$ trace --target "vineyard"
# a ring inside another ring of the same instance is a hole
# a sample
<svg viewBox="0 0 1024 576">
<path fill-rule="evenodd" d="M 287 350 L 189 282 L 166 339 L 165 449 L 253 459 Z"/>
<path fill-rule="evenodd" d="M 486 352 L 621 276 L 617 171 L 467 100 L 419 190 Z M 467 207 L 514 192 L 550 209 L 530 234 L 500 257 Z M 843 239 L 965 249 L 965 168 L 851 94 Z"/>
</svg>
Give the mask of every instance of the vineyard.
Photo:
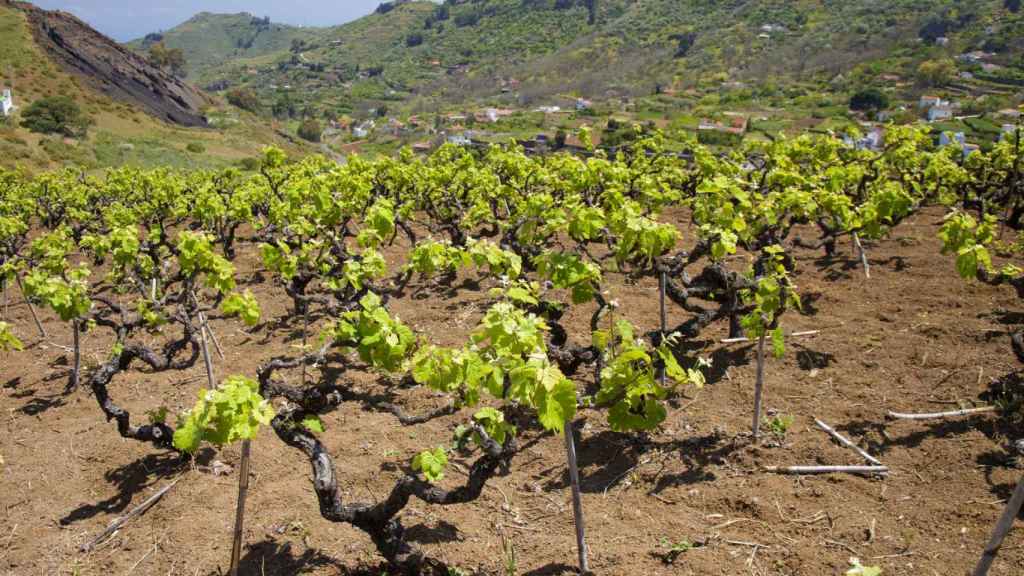
<svg viewBox="0 0 1024 576">
<path fill-rule="evenodd" d="M 255 173 L 118 169 L 94 176 L 71 170 L 32 176 L 0 171 L 0 380 L 6 411 L 0 450 L 0 569 L 10 574 L 211 574 L 227 572 L 234 526 L 240 574 L 563 574 L 585 567 L 597 574 L 960 574 L 974 569 L 1019 478 L 1015 442 L 1021 439 L 1024 270 L 1024 175 L 1019 137 L 966 157 L 956 147 L 936 148 L 926 130 L 891 127 L 882 152 L 853 149 L 834 137 L 811 136 L 754 143 L 723 155 L 689 142 L 687 154 L 670 153 L 660 134 L 643 138 L 616 154 L 529 156 L 517 149 L 467 150 L 448 145 L 429 156 L 335 163 L 318 156 L 294 161 L 275 148 L 266 150 Z M 994 556 L 992 575 L 1024 572 L 1024 539 L 1017 530 Z"/>
</svg>

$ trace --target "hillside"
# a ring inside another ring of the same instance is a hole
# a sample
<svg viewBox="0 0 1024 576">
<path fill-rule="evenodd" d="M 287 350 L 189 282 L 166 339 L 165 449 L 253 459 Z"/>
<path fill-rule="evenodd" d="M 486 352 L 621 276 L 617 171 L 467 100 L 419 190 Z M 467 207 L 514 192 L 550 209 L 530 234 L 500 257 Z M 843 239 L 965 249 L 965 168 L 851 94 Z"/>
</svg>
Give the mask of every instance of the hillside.
<svg viewBox="0 0 1024 576">
<path fill-rule="evenodd" d="M 244 60 L 229 60 L 204 72 L 204 79 L 227 85 L 246 85 L 265 95 L 291 85 L 299 103 L 347 111 L 375 107 L 385 102 L 416 101 L 421 107 L 498 97 L 512 86 L 520 101 L 531 102 L 561 93 L 594 97 L 652 94 L 657 87 L 691 88 L 710 82 L 824 83 L 863 64 L 882 65 L 897 73 L 911 73 L 924 58 L 950 56 L 975 48 L 995 36 L 1006 39 L 1001 46 L 1010 59 L 1021 52 L 1020 17 L 1004 10 L 1002 0 L 856 0 L 845 2 L 830 0 L 593 0 L 447 0 L 442 6 L 426 1 L 387 3 L 375 13 L 341 26 L 306 31 L 308 43 L 295 50 L 262 51 Z M 189 59 L 205 60 L 203 49 L 183 46 Z M 925 30 L 938 30 L 950 42 L 940 48 L 934 40 Z M 178 29 L 166 32 L 167 39 L 186 32 Z"/>
<path fill-rule="evenodd" d="M 319 31 L 273 23 L 269 19 L 257 17 L 249 13 L 219 14 L 204 12 L 165 32 L 156 32 L 126 44 L 129 48 L 143 54 L 155 43 L 162 42 L 166 47 L 182 49 L 186 55 L 185 69 L 190 80 L 201 81 L 205 72 L 230 60 L 256 59 L 269 54 L 278 54 L 289 49 L 294 41 L 311 41 L 318 35 Z"/>
<path fill-rule="evenodd" d="M 265 121 L 220 105 L 215 98 L 156 68 L 66 13 L 44 11 L 24 3 L 0 0 L 0 85 L 12 89 L 16 109 L 12 118 L 0 118 L 0 167 L 20 166 L 29 170 L 48 169 L 72 163 L 93 169 L 119 165 L 200 167 L 226 165 L 257 154 L 264 145 L 281 145 L 297 150 L 301 147 L 281 138 Z M 70 97 L 93 123 L 84 139 L 32 133 L 20 125 L 20 112 L 38 99 L 57 95 Z"/>
<path fill-rule="evenodd" d="M 25 13 L 36 43 L 65 71 L 78 77 L 93 88 L 112 97 L 141 107 L 153 116 L 186 126 L 205 125 L 202 108 L 212 102 L 205 94 L 171 74 L 153 66 L 146 60 L 96 31 L 80 20 L 65 12 L 43 10 L 26 3 L 13 3 L 5 0 L 5 4 L 17 8 Z"/>
</svg>

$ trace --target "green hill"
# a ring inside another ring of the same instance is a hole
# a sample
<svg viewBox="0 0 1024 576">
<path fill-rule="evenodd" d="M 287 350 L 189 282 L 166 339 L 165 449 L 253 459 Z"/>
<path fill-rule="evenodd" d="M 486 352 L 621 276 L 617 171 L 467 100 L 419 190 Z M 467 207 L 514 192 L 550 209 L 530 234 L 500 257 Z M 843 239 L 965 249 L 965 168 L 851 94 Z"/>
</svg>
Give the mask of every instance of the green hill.
<svg viewBox="0 0 1024 576">
<path fill-rule="evenodd" d="M 52 169 L 71 164 L 97 170 L 112 166 L 132 165 L 137 166 L 218 167 L 252 158 L 268 145 L 284 146 L 297 153 L 307 148 L 278 134 L 266 121 L 202 95 L 186 83 L 145 65 L 136 56 L 66 13 L 41 11 L 25 3 L 0 0 L 0 87 L 12 89 L 16 108 L 10 117 L 0 116 L 0 167 L 18 167 L 31 171 Z M 33 133 L 22 125 L 22 115 L 35 101 L 52 96 L 66 96 L 92 121 L 85 136 Z M 184 96 L 204 99 L 195 112 L 210 124 L 193 128 L 174 121 L 174 112 L 192 112 L 192 108 L 175 108 L 187 104 Z M 157 96 L 169 94 L 166 102 Z"/>
<path fill-rule="evenodd" d="M 294 41 L 311 41 L 321 31 L 273 23 L 266 18 L 260 18 L 248 13 L 228 14 L 217 14 L 202 12 L 183 23 L 165 32 L 156 32 L 128 43 L 129 48 L 145 53 L 155 42 L 162 42 L 166 47 L 182 49 L 186 57 L 186 70 L 190 79 L 201 80 L 207 70 L 222 65 L 227 61 L 259 58 L 271 54 L 279 54 L 289 49 Z"/>
<path fill-rule="evenodd" d="M 293 28 L 272 24 L 263 33 L 250 15 L 222 16 L 203 14 L 162 35 L 167 45 L 180 47 L 204 82 L 247 86 L 268 95 L 290 86 L 300 108 L 311 103 L 323 107 L 350 110 L 417 96 L 420 102 L 448 103 L 497 96 L 512 78 L 519 94 L 529 101 L 560 93 L 599 97 L 609 94 L 650 94 L 656 86 L 692 87 L 710 81 L 790 83 L 827 81 L 862 64 L 882 62 L 895 73 L 910 74 L 923 59 L 956 55 L 994 40 L 1005 54 L 1021 53 L 1020 15 L 1007 11 L 1000 0 L 447 0 L 443 5 L 415 0 L 384 4 L 375 13 L 345 25 L 321 29 Z M 949 45 L 935 46 L 935 30 L 949 38 Z"/>
</svg>

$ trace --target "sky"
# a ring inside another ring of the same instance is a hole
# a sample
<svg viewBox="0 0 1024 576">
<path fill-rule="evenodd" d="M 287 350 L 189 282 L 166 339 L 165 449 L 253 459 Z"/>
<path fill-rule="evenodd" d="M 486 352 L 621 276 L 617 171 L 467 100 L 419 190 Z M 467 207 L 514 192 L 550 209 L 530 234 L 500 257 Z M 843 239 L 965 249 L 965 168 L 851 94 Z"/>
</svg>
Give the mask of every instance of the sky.
<svg viewBox="0 0 1024 576">
<path fill-rule="evenodd" d="M 77 16 L 105 34 L 119 41 L 133 40 L 148 33 L 169 29 L 202 11 L 224 13 L 250 12 L 259 17 L 269 16 L 273 22 L 312 26 L 329 26 L 343 23 L 371 13 L 382 0 L 235 0 L 32 0 L 38 7 L 68 11 Z"/>
</svg>

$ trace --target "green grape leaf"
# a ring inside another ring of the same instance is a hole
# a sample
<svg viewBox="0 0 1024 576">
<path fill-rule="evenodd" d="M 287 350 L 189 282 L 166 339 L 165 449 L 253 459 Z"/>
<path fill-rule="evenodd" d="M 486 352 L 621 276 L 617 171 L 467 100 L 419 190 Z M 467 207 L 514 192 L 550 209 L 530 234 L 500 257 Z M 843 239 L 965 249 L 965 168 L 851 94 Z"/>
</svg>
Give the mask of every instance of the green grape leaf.
<svg viewBox="0 0 1024 576">
<path fill-rule="evenodd" d="M 261 425 L 268 425 L 274 416 L 274 411 L 269 402 L 260 396 L 258 382 L 242 376 L 229 376 L 215 390 L 202 390 L 194 407 L 179 418 L 178 427 L 174 434 L 173 445 L 183 452 L 194 453 L 203 441 L 219 446 L 223 446 L 241 440 L 253 439 Z"/>
<path fill-rule="evenodd" d="M 499 444 L 504 445 L 508 437 L 513 435 L 517 432 L 515 426 L 506 423 L 504 415 L 501 411 L 491 407 L 483 407 L 473 415 L 473 419 L 483 427 L 488 436 Z M 480 439 L 476 438 L 478 444 Z"/>
<path fill-rule="evenodd" d="M 24 347 L 23 343 L 14 335 L 11 329 L 11 325 L 6 322 L 0 322 L 0 351 L 22 351 Z"/>
<path fill-rule="evenodd" d="M 424 477 L 431 483 L 435 483 L 444 478 L 444 471 L 448 463 L 447 453 L 443 447 L 438 447 L 432 451 L 428 450 L 421 452 L 414 457 L 411 464 L 413 470 L 423 473 Z"/>
<path fill-rule="evenodd" d="M 228 316 L 236 316 L 240 317 L 246 326 L 253 327 L 260 323 L 261 315 L 261 310 L 258 302 L 250 290 L 247 289 L 243 294 L 233 293 L 225 298 L 222 304 L 221 309 L 224 314 Z"/>
<path fill-rule="evenodd" d="M 785 350 L 784 332 L 781 326 L 774 329 L 771 333 L 771 341 L 773 349 L 773 353 L 776 358 L 780 359 L 784 356 Z"/>
<path fill-rule="evenodd" d="M 545 378 L 545 385 L 536 387 L 534 399 L 539 421 L 545 429 L 559 433 L 563 432 L 565 423 L 572 420 L 575 416 L 577 408 L 576 388 L 573 382 L 562 375 L 559 370 L 558 374 L 559 378 L 549 377 Z M 556 372 L 558 367 L 552 367 Z"/>
<path fill-rule="evenodd" d="M 311 414 L 303 418 L 300 424 L 302 427 L 311 432 L 318 433 L 322 433 L 326 430 L 322 420 L 317 415 Z"/>
</svg>

